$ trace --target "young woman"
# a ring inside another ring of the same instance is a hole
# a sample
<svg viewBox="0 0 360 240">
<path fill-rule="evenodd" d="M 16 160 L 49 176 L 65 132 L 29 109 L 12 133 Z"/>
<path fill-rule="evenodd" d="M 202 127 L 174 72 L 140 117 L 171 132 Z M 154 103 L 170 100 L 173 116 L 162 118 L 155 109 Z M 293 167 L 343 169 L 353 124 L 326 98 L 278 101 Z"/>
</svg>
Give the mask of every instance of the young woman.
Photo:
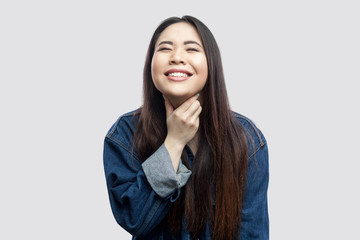
<svg viewBox="0 0 360 240">
<path fill-rule="evenodd" d="M 104 153 L 104 165 L 110 202 L 116 221 L 136 239 L 268 239 L 267 189 L 268 185 L 268 152 L 266 140 L 258 128 L 247 118 L 230 110 L 225 85 L 219 49 L 213 35 L 203 23 L 191 16 L 185 16 L 181 18 L 170 18 L 161 23 L 155 31 L 150 43 L 145 63 L 143 88 L 144 100 L 143 106 L 139 109 L 121 116 L 111 128 L 105 138 Z"/>
</svg>

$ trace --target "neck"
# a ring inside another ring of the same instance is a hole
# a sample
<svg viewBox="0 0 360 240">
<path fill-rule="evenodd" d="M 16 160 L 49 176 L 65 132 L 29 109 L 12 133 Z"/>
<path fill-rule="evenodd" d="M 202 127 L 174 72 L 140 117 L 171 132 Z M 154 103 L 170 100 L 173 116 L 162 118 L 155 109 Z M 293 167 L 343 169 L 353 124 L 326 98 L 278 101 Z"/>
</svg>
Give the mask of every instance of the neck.
<svg viewBox="0 0 360 240">
<path fill-rule="evenodd" d="M 181 105 L 189 98 L 185 97 L 175 97 L 169 96 L 167 97 L 175 110 L 177 108 Z"/>
<path fill-rule="evenodd" d="M 186 96 L 178 97 L 170 96 L 166 96 L 169 100 L 174 109 L 178 108 L 181 105 L 187 100 L 193 96 Z M 202 95 L 200 95 L 200 98 L 199 96 L 198 101 L 200 101 L 200 104 L 202 104 Z"/>
</svg>

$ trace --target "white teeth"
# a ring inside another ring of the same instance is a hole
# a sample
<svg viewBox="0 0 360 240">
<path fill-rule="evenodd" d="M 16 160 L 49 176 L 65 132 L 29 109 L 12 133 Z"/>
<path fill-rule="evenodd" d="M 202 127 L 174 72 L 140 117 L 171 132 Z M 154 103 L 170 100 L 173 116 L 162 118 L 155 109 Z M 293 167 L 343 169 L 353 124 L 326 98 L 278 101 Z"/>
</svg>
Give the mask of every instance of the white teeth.
<svg viewBox="0 0 360 240">
<path fill-rule="evenodd" d="M 189 76 L 185 73 L 181 72 L 175 72 L 171 73 L 167 76 L 180 77 L 187 77 Z"/>
</svg>

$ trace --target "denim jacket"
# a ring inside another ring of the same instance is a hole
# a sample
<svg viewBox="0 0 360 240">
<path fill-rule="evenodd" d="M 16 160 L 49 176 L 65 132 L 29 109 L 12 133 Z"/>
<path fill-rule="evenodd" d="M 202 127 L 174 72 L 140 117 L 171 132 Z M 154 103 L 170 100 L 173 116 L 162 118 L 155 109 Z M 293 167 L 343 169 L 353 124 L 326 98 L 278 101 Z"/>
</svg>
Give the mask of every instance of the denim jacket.
<svg viewBox="0 0 360 240">
<path fill-rule="evenodd" d="M 138 114 L 131 112 L 119 117 L 105 137 L 103 161 L 109 197 L 113 214 L 118 224 L 131 234 L 135 240 L 168 239 L 180 240 L 191 239 L 184 222 L 181 232 L 175 236 L 171 236 L 167 226 L 160 223 L 164 218 L 172 204 L 181 195 L 181 189 L 186 183 L 191 174 L 190 170 L 185 167 L 180 160 L 178 172 L 174 171 L 169 153 L 163 144 L 147 159 L 142 164 L 138 159 L 136 151 L 132 145 L 133 134 L 135 130 L 134 123 L 138 118 Z M 235 117 L 244 127 L 248 134 L 252 137 L 254 144 L 249 144 L 249 154 L 245 195 L 242 212 L 242 221 L 240 235 L 237 239 L 246 240 L 269 239 L 269 228 L 267 198 L 267 192 L 269 177 L 268 154 L 267 142 L 259 129 L 247 118 L 234 112 Z M 207 226 L 198 239 L 211 240 L 210 228 Z M 185 148 L 191 166 L 194 157 L 189 147 Z"/>
</svg>

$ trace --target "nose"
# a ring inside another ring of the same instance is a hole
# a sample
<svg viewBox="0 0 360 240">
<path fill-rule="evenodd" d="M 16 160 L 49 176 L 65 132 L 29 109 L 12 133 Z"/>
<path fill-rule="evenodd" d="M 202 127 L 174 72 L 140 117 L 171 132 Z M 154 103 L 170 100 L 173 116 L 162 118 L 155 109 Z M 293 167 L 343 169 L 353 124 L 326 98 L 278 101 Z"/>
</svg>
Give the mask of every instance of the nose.
<svg viewBox="0 0 360 240">
<path fill-rule="evenodd" d="M 174 51 L 174 52 L 171 56 L 169 62 L 171 64 L 185 64 L 185 60 L 184 60 L 182 55 L 181 55 L 180 51 Z"/>
</svg>

